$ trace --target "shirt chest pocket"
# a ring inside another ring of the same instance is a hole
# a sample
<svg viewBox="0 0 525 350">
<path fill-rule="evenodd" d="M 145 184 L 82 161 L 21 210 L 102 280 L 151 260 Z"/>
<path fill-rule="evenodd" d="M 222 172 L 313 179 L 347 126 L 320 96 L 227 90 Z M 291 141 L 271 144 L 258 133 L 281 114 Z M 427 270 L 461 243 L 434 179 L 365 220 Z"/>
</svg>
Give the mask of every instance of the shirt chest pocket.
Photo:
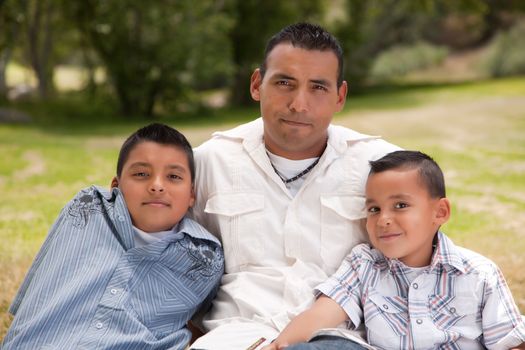
<svg viewBox="0 0 525 350">
<path fill-rule="evenodd" d="M 370 294 L 367 300 L 364 304 L 364 312 L 365 324 L 367 331 L 368 340 L 370 344 L 378 345 L 383 348 L 397 348 L 401 342 L 401 338 L 407 335 L 408 323 L 408 311 L 407 300 L 401 297 L 397 296 L 390 297 L 377 294 Z"/>
<path fill-rule="evenodd" d="M 457 337 L 461 336 L 471 339 L 476 339 L 481 335 L 482 329 L 480 321 L 481 317 L 477 317 L 479 307 L 477 301 L 474 297 L 459 296 L 453 297 L 445 295 L 429 295 L 429 302 L 430 312 L 433 322 L 437 328 L 447 333 L 453 337 Z"/>
<path fill-rule="evenodd" d="M 207 201 L 205 209 L 206 213 L 215 215 L 218 221 L 225 256 L 228 258 L 225 261 L 225 268 L 228 273 L 239 271 L 240 267 L 245 264 L 255 263 L 264 257 L 265 251 L 265 246 L 264 242 L 267 237 L 263 223 L 264 213 L 264 195 L 259 193 L 247 192 L 237 192 L 235 193 L 219 193 L 213 196 Z"/>
<path fill-rule="evenodd" d="M 326 265 L 333 269 L 337 269 L 340 265 L 343 259 L 355 245 L 367 241 L 366 233 L 364 227 L 364 221 L 366 217 L 365 206 L 365 197 L 354 195 L 338 195 L 321 195 L 321 226 L 320 249 L 321 258 Z"/>
</svg>

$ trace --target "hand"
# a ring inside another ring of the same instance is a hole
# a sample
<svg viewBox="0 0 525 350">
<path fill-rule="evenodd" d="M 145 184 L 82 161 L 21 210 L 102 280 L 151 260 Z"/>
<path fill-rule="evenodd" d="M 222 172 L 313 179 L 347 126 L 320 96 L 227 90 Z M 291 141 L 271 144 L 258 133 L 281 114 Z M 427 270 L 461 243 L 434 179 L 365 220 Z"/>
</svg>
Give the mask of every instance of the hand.
<svg viewBox="0 0 525 350">
<path fill-rule="evenodd" d="M 282 350 L 284 349 L 289 345 L 287 344 L 278 345 L 277 342 L 274 342 L 262 348 L 261 350 Z"/>
</svg>

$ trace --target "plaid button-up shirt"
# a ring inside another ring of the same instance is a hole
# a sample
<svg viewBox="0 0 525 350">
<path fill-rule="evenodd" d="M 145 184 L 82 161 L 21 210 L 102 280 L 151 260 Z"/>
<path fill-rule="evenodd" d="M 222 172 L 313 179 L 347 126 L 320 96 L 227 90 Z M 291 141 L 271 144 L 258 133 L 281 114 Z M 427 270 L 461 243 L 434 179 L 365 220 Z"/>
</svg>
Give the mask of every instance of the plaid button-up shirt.
<svg viewBox="0 0 525 350">
<path fill-rule="evenodd" d="M 346 257 L 338 271 L 325 282 L 317 287 L 317 294 L 322 293 L 333 299 L 346 311 L 350 320 L 348 326 L 351 330 L 364 322 L 370 344 L 379 348 L 390 349 L 507 349 L 525 342 L 525 323 L 512 297 L 511 293 L 499 268 L 490 260 L 469 250 L 456 246 L 443 233 L 439 232 L 437 244 L 430 266 L 422 269 L 414 269 L 406 266 L 397 260 L 388 259 L 377 250 L 366 244 L 359 245 Z"/>
</svg>

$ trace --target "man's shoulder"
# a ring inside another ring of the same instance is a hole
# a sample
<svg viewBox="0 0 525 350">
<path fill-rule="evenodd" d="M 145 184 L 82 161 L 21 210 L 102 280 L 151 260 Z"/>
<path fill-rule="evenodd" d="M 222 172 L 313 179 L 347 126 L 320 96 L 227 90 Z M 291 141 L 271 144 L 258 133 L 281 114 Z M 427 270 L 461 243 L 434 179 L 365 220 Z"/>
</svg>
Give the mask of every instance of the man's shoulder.
<svg viewBox="0 0 525 350">
<path fill-rule="evenodd" d="M 388 142 L 378 135 L 368 135 L 340 125 L 331 124 L 328 130 L 329 134 L 329 142 L 334 148 L 346 153 L 356 152 L 368 160 L 375 160 L 390 152 L 401 149 L 400 147 Z"/>
</svg>

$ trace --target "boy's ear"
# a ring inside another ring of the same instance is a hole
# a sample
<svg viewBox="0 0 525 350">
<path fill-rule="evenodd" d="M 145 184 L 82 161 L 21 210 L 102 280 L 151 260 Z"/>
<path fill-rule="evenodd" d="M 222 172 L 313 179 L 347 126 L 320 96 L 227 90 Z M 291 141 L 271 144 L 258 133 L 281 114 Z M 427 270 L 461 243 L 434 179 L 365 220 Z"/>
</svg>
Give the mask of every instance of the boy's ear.
<svg viewBox="0 0 525 350">
<path fill-rule="evenodd" d="M 451 211 L 450 201 L 446 198 L 440 198 L 437 203 L 436 206 L 437 206 L 436 211 L 435 220 L 438 225 L 442 225 L 448 221 L 450 217 Z"/>
<path fill-rule="evenodd" d="M 115 178 L 114 176 L 111 182 L 110 188 L 112 189 L 113 188 L 118 187 L 119 183 L 118 184 L 118 179 L 115 175 Z"/>
</svg>

